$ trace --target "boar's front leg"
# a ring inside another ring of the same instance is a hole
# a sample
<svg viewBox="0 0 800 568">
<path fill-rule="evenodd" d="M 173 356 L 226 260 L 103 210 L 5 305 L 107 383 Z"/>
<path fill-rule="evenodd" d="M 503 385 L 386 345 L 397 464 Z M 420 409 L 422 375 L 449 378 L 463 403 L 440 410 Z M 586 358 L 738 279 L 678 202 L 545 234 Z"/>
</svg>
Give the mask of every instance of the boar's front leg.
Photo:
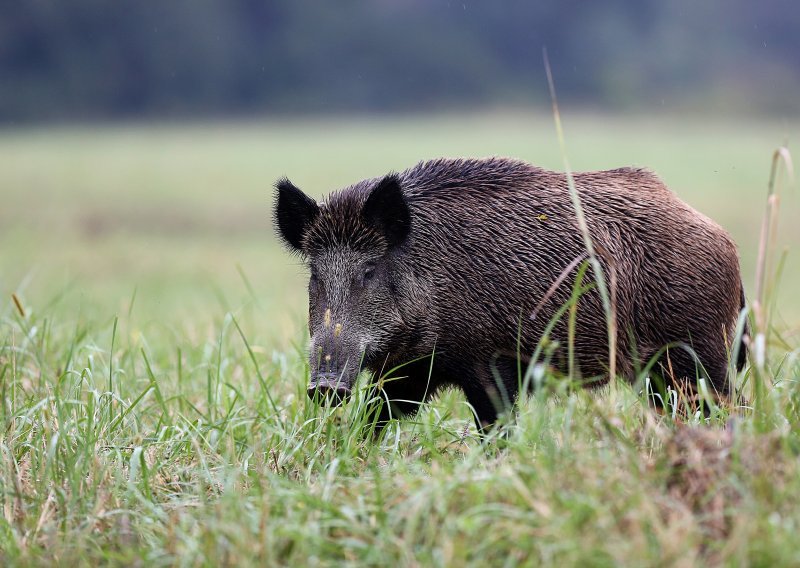
<svg viewBox="0 0 800 568">
<path fill-rule="evenodd" d="M 474 411 L 475 422 L 479 432 L 484 433 L 494 425 L 500 415 L 511 410 L 516 400 L 519 388 L 519 367 L 514 359 L 507 357 L 492 357 L 488 363 L 482 362 L 476 363 L 473 373 L 464 373 L 461 385 L 467 399 Z"/>
<path fill-rule="evenodd" d="M 404 365 L 374 384 L 371 398 L 374 399 L 373 406 L 369 411 L 371 420 L 376 420 L 376 432 L 380 432 L 390 419 L 415 415 L 420 406 L 434 394 L 441 385 L 431 370 L 430 358 L 421 360 Z"/>
</svg>

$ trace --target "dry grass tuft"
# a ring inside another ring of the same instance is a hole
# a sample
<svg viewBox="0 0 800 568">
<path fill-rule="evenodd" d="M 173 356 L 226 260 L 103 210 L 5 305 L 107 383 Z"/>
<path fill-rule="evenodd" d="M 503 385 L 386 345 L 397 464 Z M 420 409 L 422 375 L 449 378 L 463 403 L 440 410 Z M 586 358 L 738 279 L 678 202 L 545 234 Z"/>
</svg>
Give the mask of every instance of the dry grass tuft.
<svg viewBox="0 0 800 568">
<path fill-rule="evenodd" d="M 783 438 L 776 432 L 764 435 L 755 435 L 738 431 L 735 422 L 731 421 L 723 430 L 700 426 L 678 425 L 667 438 L 663 448 L 662 462 L 658 467 L 667 473 L 666 486 L 671 507 L 678 503 L 691 513 L 705 533 L 708 542 L 718 542 L 730 537 L 736 523 L 741 517 L 745 496 L 744 487 L 757 486 L 767 479 L 773 490 L 783 486 L 785 481 L 796 469 L 789 459 L 783 446 Z"/>
<path fill-rule="evenodd" d="M 722 539 L 730 532 L 730 520 L 726 514 L 737 501 L 738 496 L 731 486 L 726 483 L 730 471 L 733 436 L 731 430 L 717 430 L 700 427 L 679 426 L 665 445 L 664 454 L 666 459 L 667 485 L 668 494 L 672 501 L 682 503 L 699 519 L 701 524 L 713 539 Z"/>
</svg>

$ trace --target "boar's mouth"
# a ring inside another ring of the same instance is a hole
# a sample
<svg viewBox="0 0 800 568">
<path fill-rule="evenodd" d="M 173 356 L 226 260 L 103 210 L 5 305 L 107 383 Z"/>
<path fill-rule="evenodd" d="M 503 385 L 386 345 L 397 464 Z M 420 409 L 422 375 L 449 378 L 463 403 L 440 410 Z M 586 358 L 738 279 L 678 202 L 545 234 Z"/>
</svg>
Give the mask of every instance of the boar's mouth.
<svg viewBox="0 0 800 568">
<path fill-rule="evenodd" d="M 322 405 L 337 406 L 343 403 L 351 395 L 351 389 L 346 383 L 343 374 L 327 372 L 329 373 L 319 373 L 314 376 L 311 381 L 308 388 L 308 396 L 315 402 Z"/>
</svg>

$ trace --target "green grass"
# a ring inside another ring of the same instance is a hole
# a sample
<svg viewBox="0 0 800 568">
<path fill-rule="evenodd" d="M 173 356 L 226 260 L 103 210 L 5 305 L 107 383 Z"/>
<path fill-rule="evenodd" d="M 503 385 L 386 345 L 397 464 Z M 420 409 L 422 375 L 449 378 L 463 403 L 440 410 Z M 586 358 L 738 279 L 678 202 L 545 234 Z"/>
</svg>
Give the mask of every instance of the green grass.
<svg viewBox="0 0 800 568">
<path fill-rule="evenodd" d="M 392 423 L 378 440 L 363 436 L 363 392 L 341 410 L 320 410 L 306 398 L 304 275 L 296 260 L 281 251 L 270 231 L 271 183 L 282 174 L 315 194 L 438 155 L 514 155 L 557 170 L 562 162 L 550 117 L 498 115 L 183 126 L 125 126 L 0 132 L 0 422 L 0 561 L 19 564 L 147 563 L 153 565 L 281 564 L 286 565 L 577 565 L 798 564 L 800 556 L 796 535 L 800 522 L 800 344 L 798 340 L 800 271 L 789 254 L 777 301 L 780 311 L 762 391 L 744 408 L 721 408 L 702 429 L 699 414 L 679 420 L 649 411 L 630 387 L 571 393 L 558 384 L 522 401 L 516 420 L 484 442 L 476 438 L 469 408 L 460 394 L 450 391 L 425 407 L 417 419 Z M 591 116 L 564 117 L 570 161 L 576 170 L 647 164 L 684 199 L 725 226 L 740 244 L 747 290 L 751 291 L 771 152 L 784 137 L 797 138 L 798 124 Z M 780 238 L 791 254 L 800 249 L 796 195 L 785 192 Z M 11 300 L 12 292 L 21 299 L 22 313 Z"/>
</svg>

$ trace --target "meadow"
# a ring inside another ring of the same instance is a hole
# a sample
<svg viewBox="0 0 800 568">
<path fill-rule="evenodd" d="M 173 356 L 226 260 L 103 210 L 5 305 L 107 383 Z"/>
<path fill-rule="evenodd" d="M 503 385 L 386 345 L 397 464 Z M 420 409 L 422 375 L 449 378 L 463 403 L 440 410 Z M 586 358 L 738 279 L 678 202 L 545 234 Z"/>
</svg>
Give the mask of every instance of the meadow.
<svg viewBox="0 0 800 568">
<path fill-rule="evenodd" d="M 661 415 L 649 409 L 636 389 L 619 383 L 603 390 L 574 392 L 554 383 L 521 401 L 516 418 L 483 441 L 475 432 L 469 407 L 459 393 L 448 392 L 424 407 L 416 419 L 393 422 L 377 440 L 363 434 L 363 392 L 343 408 L 320 410 L 307 400 L 305 272 L 299 260 L 283 252 L 271 228 L 272 183 L 283 174 L 313 196 L 437 156 L 512 155 L 552 169 L 564 169 L 551 116 L 497 113 L 492 114 L 173 124 L 128 124 L 0 130 L 0 561 L 13 564 L 288 565 L 797 565 L 800 560 L 796 534 L 800 524 L 800 298 L 798 197 L 788 183 L 783 188 L 776 260 L 781 286 L 769 293 L 774 311 L 767 364 L 738 376 L 749 397 L 716 409 L 708 417 L 679 408 Z M 745 288 L 752 295 L 772 151 L 799 138 L 800 121 L 580 114 L 564 116 L 569 164 L 578 171 L 631 165 L 651 167 L 682 198 L 729 230 L 740 247 Z"/>
</svg>

